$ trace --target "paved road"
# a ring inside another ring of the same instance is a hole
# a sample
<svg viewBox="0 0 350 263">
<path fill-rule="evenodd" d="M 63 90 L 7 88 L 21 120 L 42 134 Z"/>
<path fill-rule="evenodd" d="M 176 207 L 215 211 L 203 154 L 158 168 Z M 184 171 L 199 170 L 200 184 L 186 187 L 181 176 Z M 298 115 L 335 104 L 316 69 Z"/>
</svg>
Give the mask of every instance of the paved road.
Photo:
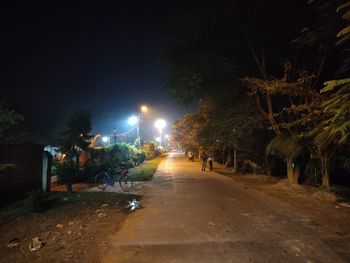
<svg viewBox="0 0 350 263">
<path fill-rule="evenodd" d="M 207 262 L 312 262 L 343 262 L 320 238 L 321 234 L 316 226 L 306 218 L 294 213 L 292 207 L 274 198 L 246 189 L 227 177 L 209 172 L 201 172 L 198 163 L 187 162 L 181 154 L 170 154 L 168 158 L 161 163 L 151 184 L 147 185 L 145 193 L 142 199 L 143 209 L 138 210 L 129 216 L 122 228 L 113 238 L 103 262 L 141 263 L 146 262 L 194 262 L 198 263 Z"/>
</svg>

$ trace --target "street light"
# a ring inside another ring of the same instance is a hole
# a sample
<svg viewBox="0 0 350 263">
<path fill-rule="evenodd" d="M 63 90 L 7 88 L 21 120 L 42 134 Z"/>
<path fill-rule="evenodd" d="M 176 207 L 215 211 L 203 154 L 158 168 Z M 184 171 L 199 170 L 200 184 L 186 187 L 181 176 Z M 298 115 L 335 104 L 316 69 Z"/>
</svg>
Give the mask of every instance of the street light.
<svg viewBox="0 0 350 263">
<path fill-rule="evenodd" d="M 138 123 L 138 117 L 134 115 L 128 118 L 128 122 L 130 125 L 134 125 Z"/>
<path fill-rule="evenodd" d="M 104 144 L 108 144 L 106 143 L 109 142 L 109 137 L 108 136 L 104 136 L 103 138 L 102 136 L 102 141 Z"/>
<path fill-rule="evenodd" d="M 159 119 L 155 121 L 155 127 L 158 129 L 160 137 L 159 135 L 159 146 L 161 149 L 162 145 L 162 131 L 163 129 L 166 125 L 166 121 L 162 119 Z"/>
<path fill-rule="evenodd" d="M 147 112 L 148 111 L 148 107 L 144 105 L 143 105 L 139 107 L 140 113 L 139 111 L 138 116 L 132 115 L 134 116 L 129 117 L 128 122 L 131 125 L 136 125 L 136 130 L 137 134 L 136 139 L 136 144 L 139 149 L 141 146 L 140 126 L 143 120 L 143 114 Z"/>
<path fill-rule="evenodd" d="M 148 107 L 144 105 L 142 105 L 141 108 L 141 113 L 146 113 L 148 111 Z"/>
</svg>

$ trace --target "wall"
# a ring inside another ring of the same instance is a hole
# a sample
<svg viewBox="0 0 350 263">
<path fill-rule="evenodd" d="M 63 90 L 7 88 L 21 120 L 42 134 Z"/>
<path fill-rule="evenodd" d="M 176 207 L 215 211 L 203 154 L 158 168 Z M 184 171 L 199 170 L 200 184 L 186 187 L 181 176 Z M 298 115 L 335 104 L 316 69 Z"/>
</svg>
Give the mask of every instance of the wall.
<svg viewBox="0 0 350 263">
<path fill-rule="evenodd" d="M 15 165 L 15 168 L 7 169 L 4 171 L 0 171 L 0 206 L 25 196 L 26 193 L 36 188 L 41 188 L 42 180 L 43 146 L 34 144 L 0 144 L 0 164 L 11 163 Z"/>
</svg>

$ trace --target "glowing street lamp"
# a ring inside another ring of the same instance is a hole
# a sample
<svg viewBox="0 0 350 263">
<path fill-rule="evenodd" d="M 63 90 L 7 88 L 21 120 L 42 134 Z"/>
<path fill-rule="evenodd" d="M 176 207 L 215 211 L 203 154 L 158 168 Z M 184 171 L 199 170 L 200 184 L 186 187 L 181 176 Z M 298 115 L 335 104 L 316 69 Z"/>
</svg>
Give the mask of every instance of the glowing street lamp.
<svg viewBox="0 0 350 263">
<path fill-rule="evenodd" d="M 159 119 L 155 121 L 155 127 L 158 129 L 159 133 L 159 146 L 161 149 L 162 145 L 162 135 L 163 127 L 164 129 L 166 125 L 166 121 L 162 119 Z"/>
<path fill-rule="evenodd" d="M 107 136 L 103 136 L 102 138 L 102 142 L 106 145 L 109 141 L 111 139 Z"/>
<path fill-rule="evenodd" d="M 131 125 L 136 125 L 137 136 L 136 141 L 137 147 L 140 148 L 141 144 L 140 128 L 140 124 L 143 120 L 143 114 L 147 112 L 148 111 L 148 107 L 144 105 L 143 105 L 139 107 L 140 113 L 139 111 L 138 116 L 132 115 L 134 116 L 129 117 L 128 122 Z"/>
<path fill-rule="evenodd" d="M 158 129 L 163 129 L 166 125 L 166 124 L 165 120 L 161 119 L 159 119 L 155 121 L 155 127 Z"/>
<path fill-rule="evenodd" d="M 142 113 L 146 113 L 148 111 L 148 107 L 144 105 L 141 106 L 141 111 Z"/>
<path fill-rule="evenodd" d="M 128 118 L 128 122 L 130 125 L 134 125 L 138 123 L 138 117 L 134 115 Z"/>
</svg>

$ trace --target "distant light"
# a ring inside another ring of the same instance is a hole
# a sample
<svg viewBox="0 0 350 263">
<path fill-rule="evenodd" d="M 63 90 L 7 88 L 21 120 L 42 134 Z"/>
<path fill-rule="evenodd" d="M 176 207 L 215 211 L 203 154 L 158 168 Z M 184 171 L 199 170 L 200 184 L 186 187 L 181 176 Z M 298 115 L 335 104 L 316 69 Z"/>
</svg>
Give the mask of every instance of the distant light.
<svg viewBox="0 0 350 263">
<path fill-rule="evenodd" d="M 105 136 L 103 137 L 102 138 L 102 142 L 107 143 L 109 141 L 109 137 Z"/>
<path fill-rule="evenodd" d="M 148 111 L 148 107 L 144 105 L 142 106 L 141 107 L 141 112 L 145 113 L 146 112 Z"/>
<path fill-rule="evenodd" d="M 166 125 L 166 124 L 165 120 L 161 119 L 159 119 L 155 121 L 155 127 L 159 129 L 163 129 Z"/>
<path fill-rule="evenodd" d="M 168 133 L 167 135 L 166 133 L 165 138 L 168 139 L 169 137 Z"/>
<path fill-rule="evenodd" d="M 161 139 L 160 137 L 156 137 L 155 139 L 158 143 L 159 141 L 160 143 Z"/>
<path fill-rule="evenodd" d="M 134 125 L 137 124 L 138 120 L 138 117 L 136 116 L 131 116 L 130 118 L 129 116 L 128 122 L 130 125 Z"/>
</svg>

